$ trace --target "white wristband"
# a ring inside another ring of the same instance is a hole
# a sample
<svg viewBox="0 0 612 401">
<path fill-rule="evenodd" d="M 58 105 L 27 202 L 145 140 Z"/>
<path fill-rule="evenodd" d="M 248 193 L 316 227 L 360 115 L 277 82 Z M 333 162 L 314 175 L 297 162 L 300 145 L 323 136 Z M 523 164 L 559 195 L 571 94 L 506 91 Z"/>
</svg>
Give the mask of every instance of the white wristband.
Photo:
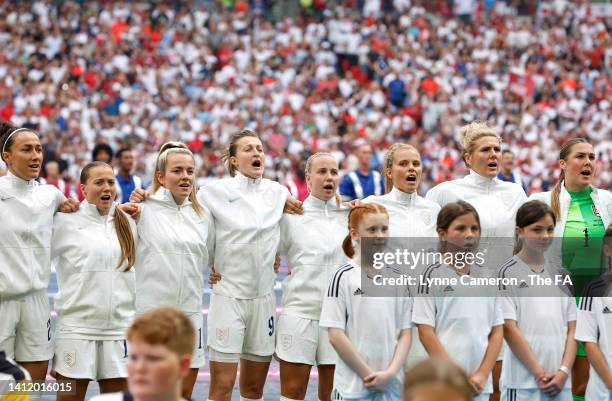
<svg viewBox="0 0 612 401">
<path fill-rule="evenodd" d="M 567 366 L 563 365 L 561 365 L 558 370 L 563 372 L 569 377 L 571 372 L 569 368 Z"/>
</svg>

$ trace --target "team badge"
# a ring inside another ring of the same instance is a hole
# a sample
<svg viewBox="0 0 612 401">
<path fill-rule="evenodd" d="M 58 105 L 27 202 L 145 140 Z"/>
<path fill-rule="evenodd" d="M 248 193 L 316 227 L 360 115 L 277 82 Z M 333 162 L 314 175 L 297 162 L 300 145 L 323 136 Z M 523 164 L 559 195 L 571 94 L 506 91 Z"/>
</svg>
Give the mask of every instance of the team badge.
<svg viewBox="0 0 612 401">
<path fill-rule="evenodd" d="M 223 329 L 217 328 L 216 331 L 216 336 L 217 342 L 221 344 L 225 344 L 228 342 L 229 338 L 229 328 L 225 328 Z"/>
<path fill-rule="evenodd" d="M 63 359 L 66 366 L 69 367 L 74 367 L 74 366 L 76 362 L 76 353 L 75 351 L 69 352 L 71 351 L 64 351 L 63 355 Z"/>
<path fill-rule="evenodd" d="M 601 216 L 598 210 L 595 205 L 592 205 L 592 210 L 594 215 L 600 218 L 601 218 Z"/>
<path fill-rule="evenodd" d="M 421 220 L 427 225 L 431 224 L 432 219 L 432 215 L 430 211 L 421 211 L 420 214 Z"/>
<path fill-rule="evenodd" d="M 288 350 L 292 345 L 292 336 L 288 334 L 282 334 L 281 337 L 281 345 L 284 350 Z"/>
</svg>

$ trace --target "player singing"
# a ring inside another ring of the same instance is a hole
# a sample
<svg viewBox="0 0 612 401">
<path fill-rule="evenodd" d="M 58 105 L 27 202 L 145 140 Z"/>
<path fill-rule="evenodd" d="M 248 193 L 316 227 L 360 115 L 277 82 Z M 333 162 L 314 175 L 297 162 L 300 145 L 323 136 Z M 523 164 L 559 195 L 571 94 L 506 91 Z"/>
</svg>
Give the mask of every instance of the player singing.
<svg viewBox="0 0 612 401">
<path fill-rule="evenodd" d="M 7 357 L 13 358 L 31 374 L 33 380 L 45 380 L 49 360 L 53 355 L 50 314 L 47 290 L 51 272 L 50 265 L 50 247 L 54 213 L 58 211 L 69 212 L 78 209 L 78 201 L 66 199 L 58 189 L 50 185 L 39 185 L 35 180 L 39 175 L 43 159 L 42 147 L 37 133 L 27 128 L 17 128 L 5 122 L 0 122 L 0 155 L 8 168 L 6 176 L 0 178 L 0 256 L 4 262 L 0 272 L 0 314 L 2 321 L 0 328 L 0 349 L 6 352 Z M 40 400 L 40 395 L 30 395 L 32 400 Z"/>
<path fill-rule="evenodd" d="M 117 208 L 114 202 L 116 191 L 115 175 L 111 166 L 102 162 L 91 162 L 82 169 L 80 180 L 82 192 L 86 198 L 76 213 L 57 215 L 54 220 L 51 250 L 57 273 L 59 293 L 56 299 L 57 320 L 55 354 L 53 360 L 53 372 L 57 380 L 74 380 L 75 385 L 74 394 L 58 391 L 57 400 L 84 401 L 90 379 L 98 382 L 102 393 L 122 391 L 126 389 L 126 365 L 128 353 L 125 334 L 134 316 L 135 287 L 133 267 L 136 255 L 135 244 L 136 227 L 132 219 Z"/>
<path fill-rule="evenodd" d="M 196 198 L 195 183 L 195 161 L 192 153 L 185 144 L 178 142 L 168 142 L 161 147 L 156 163 L 153 180 L 152 193 L 140 206 L 140 212 L 137 223 L 138 229 L 138 246 L 136 270 L 136 305 L 138 315 L 159 306 L 173 306 L 187 314 L 191 320 L 197 335 L 191 362 L 191 369 L 183 383 L 183 396 L 189 399 L 197 377 L 198 369 L 205 365 L 205 352 L 203 318 L 201 309 L 203 293 L 203 274 L 209 264 L 209 249 L 211 249 L 214 229 L 212 217 Z"/>
</svg>

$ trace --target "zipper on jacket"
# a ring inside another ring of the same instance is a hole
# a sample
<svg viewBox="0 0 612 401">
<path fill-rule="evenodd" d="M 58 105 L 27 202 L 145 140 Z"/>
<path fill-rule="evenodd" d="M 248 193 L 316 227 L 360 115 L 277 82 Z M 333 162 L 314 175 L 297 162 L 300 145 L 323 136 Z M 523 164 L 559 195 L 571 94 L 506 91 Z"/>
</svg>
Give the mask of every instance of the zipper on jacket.
<svg viewBox="0 0 612 401">
<path fill-rule="evenodd" d="M 182 296 L 184 269 L 184 264 L 183 262 L 185 257 L 184 255 L 181 257 L 179 257 L 180 262 L 179 269 L 178 291 L 177 298 L 177 305 L 181 310 L 182 306 L 183 301 Z M 177 205 L 178 209 L 177 210 L 177 216 L 179 221 L 181 222 L 183 221 L 183 217 L 180 205 Z M 181 249 L 180 252 L 182 253 L 186 253 L 184 249 Z M 185 246 L 186 248 L 186 243 L 181 245 L 181 247 Z"/>
<path fill-rule="evenodd" d="M 105 218 L 103 229 L 104 229 L 106 241 L 106 245 L 110 251 L 110 254 L 108 258 L 108 264 L 107 269 L 110 273 L 110 294 L 108 303 L 109 307 L 107 315 L 107 325 L 111 326 L 112 317 L 113 303 L 114 283 L 114 278 L 112 262 L 113 260 L 114 250 L 112 246 L 111 236 L 109 232 L 108 216 L 104 216 Z"/>
</svg>

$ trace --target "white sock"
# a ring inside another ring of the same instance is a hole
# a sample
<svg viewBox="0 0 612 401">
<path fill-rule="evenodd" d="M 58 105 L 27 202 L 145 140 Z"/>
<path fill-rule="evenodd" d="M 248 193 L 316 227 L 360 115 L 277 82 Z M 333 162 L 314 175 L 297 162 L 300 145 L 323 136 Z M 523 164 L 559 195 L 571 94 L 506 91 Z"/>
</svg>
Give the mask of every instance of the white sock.
<svg viewBox="0 0 612 401">
<path fill-rule="evenodd" d="M 244 397 L 241 394 L 240 399 L 240 401 L 263 401 L 263 398 L 257 399 L 252 399 Z"/>
<path fill-rule="evenodd" d="M 286 397 L 285 397 L 281 395 L 280 397 L 280 401 L 304 401 L 302 400 L 296 400 Z"/>
</svg>

